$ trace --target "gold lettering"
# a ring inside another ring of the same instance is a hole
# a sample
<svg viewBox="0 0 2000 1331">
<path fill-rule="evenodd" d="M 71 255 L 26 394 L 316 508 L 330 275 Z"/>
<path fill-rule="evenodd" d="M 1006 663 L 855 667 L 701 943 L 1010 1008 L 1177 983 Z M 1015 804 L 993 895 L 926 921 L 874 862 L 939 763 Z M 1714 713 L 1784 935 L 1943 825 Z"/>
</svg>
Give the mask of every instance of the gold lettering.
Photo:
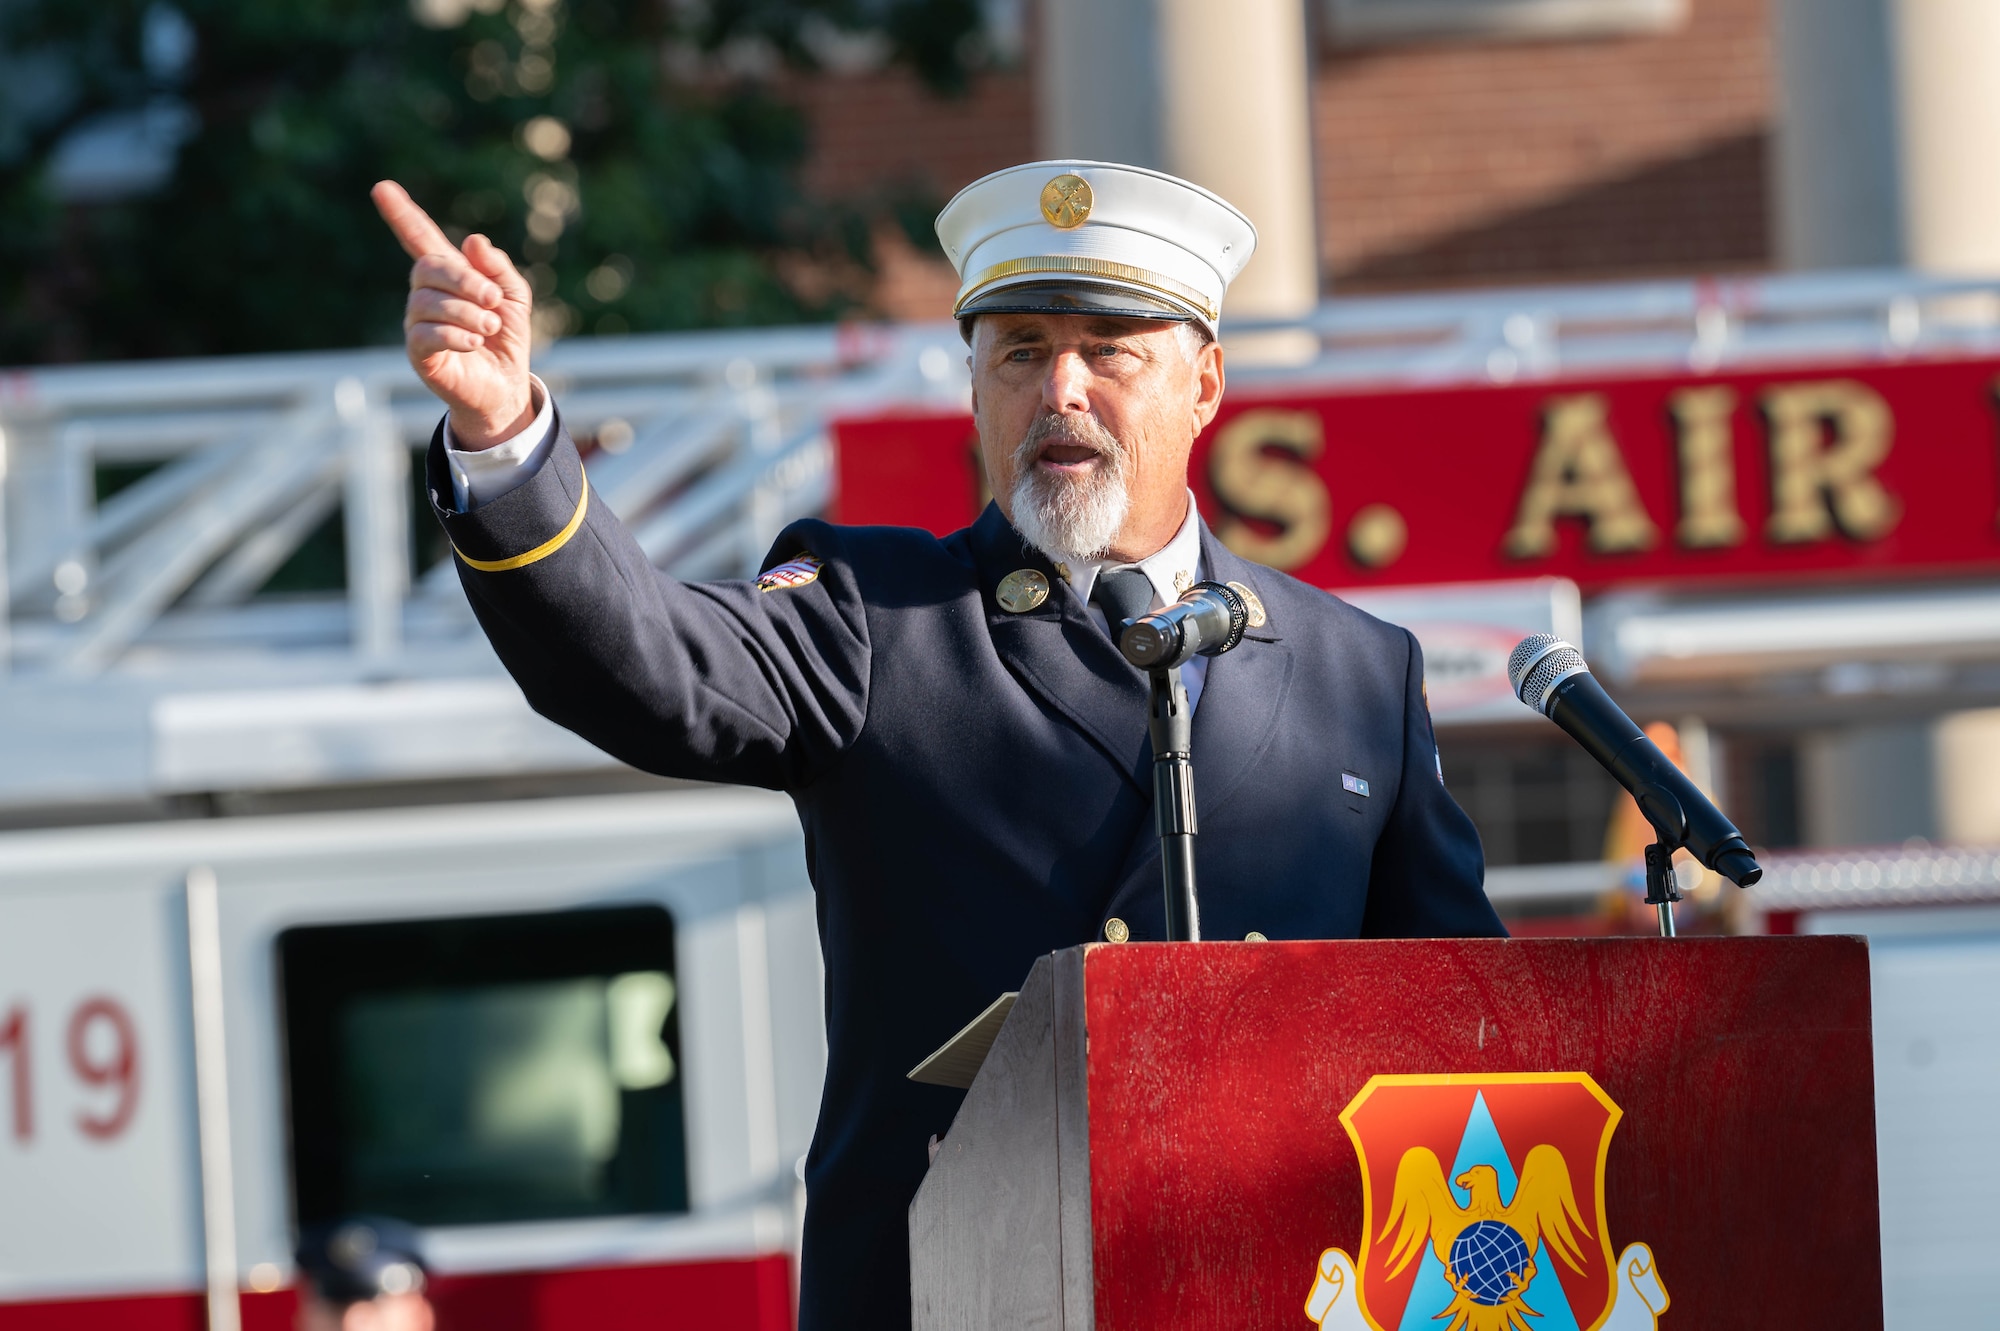
<svg viewBox="0 0 2000 1331">
<path fill-rule="evenodd" d="M 1551 554 L 1556 546 L 1555 518 L 1578 517 L 1587 523 L 1589 548 L 1601 554 L 1646 550 L 1657 541 L 1657 529 L 1647 514 L 1606 421 L 1606 402 L 1600 393 L 1551 398 L 1545 407 L 1542 437 L 1512 525 L 1503 542 L 1504 553 L 1519 559 Z"/>
<path fill-rule="evenodd" d="M 1692 549 L 1737 546 L 1744 538 L 1746 529 L 1736 505 L 1734 453 L 1731 421 L 1738 395 L 1726 386 L 1682 389 L 1671 396 L 1668 408 L 1675 424 L 1680 484 L 1681 516 L 1675 532 L 1680 545 Z"/>
<path fill-rule="evenodd" d="M 1868 540 L 1886 535 L 1900 521 L 1901 505 L 1872 474 L 1891 450 L 1894 420 L 1886 402 L 1871 389 L 1849 379 L 1772 387 L 1760 399 L 1768 428 L 1772 504 L 1765 535 L 1777 543 L 1801 543 L 1827 539 L 1838 529 L 1853 539 Z"/>
<path fill-rule="evenodd" d="M 1208 461 L 1209 483 L 1225 512 L 1214 528 L 1219 541 L 1240 556 L 1283 570 L 1300 567 L 1319 554 L 1331 530 L 1331 504 L 1325 483 L 1310 465 L 1324 450 L 1322 423 L 1315 413 L 1258 408 L 1238 416 L 1218 433 Z M 1274 536 L 1252 524 L 1259 522 L 1278 528 Z"/>
</svg>

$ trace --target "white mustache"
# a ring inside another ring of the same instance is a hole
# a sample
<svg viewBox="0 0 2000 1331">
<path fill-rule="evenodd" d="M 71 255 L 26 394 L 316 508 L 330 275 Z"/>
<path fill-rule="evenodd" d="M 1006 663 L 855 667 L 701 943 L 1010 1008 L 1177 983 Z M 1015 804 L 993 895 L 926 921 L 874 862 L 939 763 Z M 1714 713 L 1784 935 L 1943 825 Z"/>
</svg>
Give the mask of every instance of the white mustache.
<svg viewBox="0 0 2000 1331">
<path fill-rule="evenodd" d="M 1046 445 L 1056 443 L 1092 449 L 1115 470 L 1123 465 L 1125 450 L 1120 441 L 1093 416 L 1065 413 L 1045 412 L 1031 426 L 1017 447 L 1015 459 L 1017 472 L 1025 472 L 1032 467 Z"/>
</svg>

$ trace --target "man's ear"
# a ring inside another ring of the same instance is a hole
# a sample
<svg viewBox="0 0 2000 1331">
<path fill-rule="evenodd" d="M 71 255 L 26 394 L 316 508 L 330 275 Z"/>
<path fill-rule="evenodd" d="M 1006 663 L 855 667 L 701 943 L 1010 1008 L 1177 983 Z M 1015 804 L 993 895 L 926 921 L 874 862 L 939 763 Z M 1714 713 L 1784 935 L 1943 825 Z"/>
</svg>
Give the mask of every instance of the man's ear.
<svg viewBox="0 0 2000 1331">
<path fill-rule="evenodd" d="M 1193 404 L 1195 433 L 1199 434 L 1214 418 L 1220 407 L 1226 383 L 1223 348 L 1218 338 L 1210 341 L 1202 347 L 1195 366 L 1194 400 Z"/>
</svg>

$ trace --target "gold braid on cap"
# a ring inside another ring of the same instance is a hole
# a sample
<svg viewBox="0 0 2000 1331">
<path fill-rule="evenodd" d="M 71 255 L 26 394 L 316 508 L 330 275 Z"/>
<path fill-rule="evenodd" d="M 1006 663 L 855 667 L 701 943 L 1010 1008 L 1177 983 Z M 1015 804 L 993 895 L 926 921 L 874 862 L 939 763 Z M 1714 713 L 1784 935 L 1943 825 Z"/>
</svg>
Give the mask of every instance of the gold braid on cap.
<svg viewBox="0 0 2000 1331">
<path fill-rule="evenodd" d="M 1185 304 L 1212 321 L 1219 318 L 1219 306 L 1198 290 L 1159 273 L 1129 265 L 1088 257 L 1053 255 L 1009 260 L 983 270 L 970 280 L 965 293 L 955 304 L 953 314 L 956 318 L 963 307 L 986 287 L 1005 278 L 1031 274 L 1060 274 L 1112 280 L 1147 288 Z"/>
</svg>

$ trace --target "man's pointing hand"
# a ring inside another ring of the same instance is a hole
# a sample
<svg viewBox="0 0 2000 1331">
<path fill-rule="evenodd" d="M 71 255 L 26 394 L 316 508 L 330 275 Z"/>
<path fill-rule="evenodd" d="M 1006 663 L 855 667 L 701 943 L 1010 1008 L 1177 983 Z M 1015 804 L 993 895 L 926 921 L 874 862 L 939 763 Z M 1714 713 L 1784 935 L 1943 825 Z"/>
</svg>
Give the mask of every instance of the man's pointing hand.
<svg viewBox="0 0 2000 1331">
<path fill-rule="evenodd" d="M 529 378 L 532 290 L 505 254 L 481 234 L 468 237 L 461 251 L 398 183 L 383 180 L 370 191 L 378 210 L 413 262 L 404 322 L 407 355 L 422 380 L 448 406 L 454 443 L 461 449 L 478 450 L 497 444 L 528 427 L 535 417 Z"/>
</svg>

